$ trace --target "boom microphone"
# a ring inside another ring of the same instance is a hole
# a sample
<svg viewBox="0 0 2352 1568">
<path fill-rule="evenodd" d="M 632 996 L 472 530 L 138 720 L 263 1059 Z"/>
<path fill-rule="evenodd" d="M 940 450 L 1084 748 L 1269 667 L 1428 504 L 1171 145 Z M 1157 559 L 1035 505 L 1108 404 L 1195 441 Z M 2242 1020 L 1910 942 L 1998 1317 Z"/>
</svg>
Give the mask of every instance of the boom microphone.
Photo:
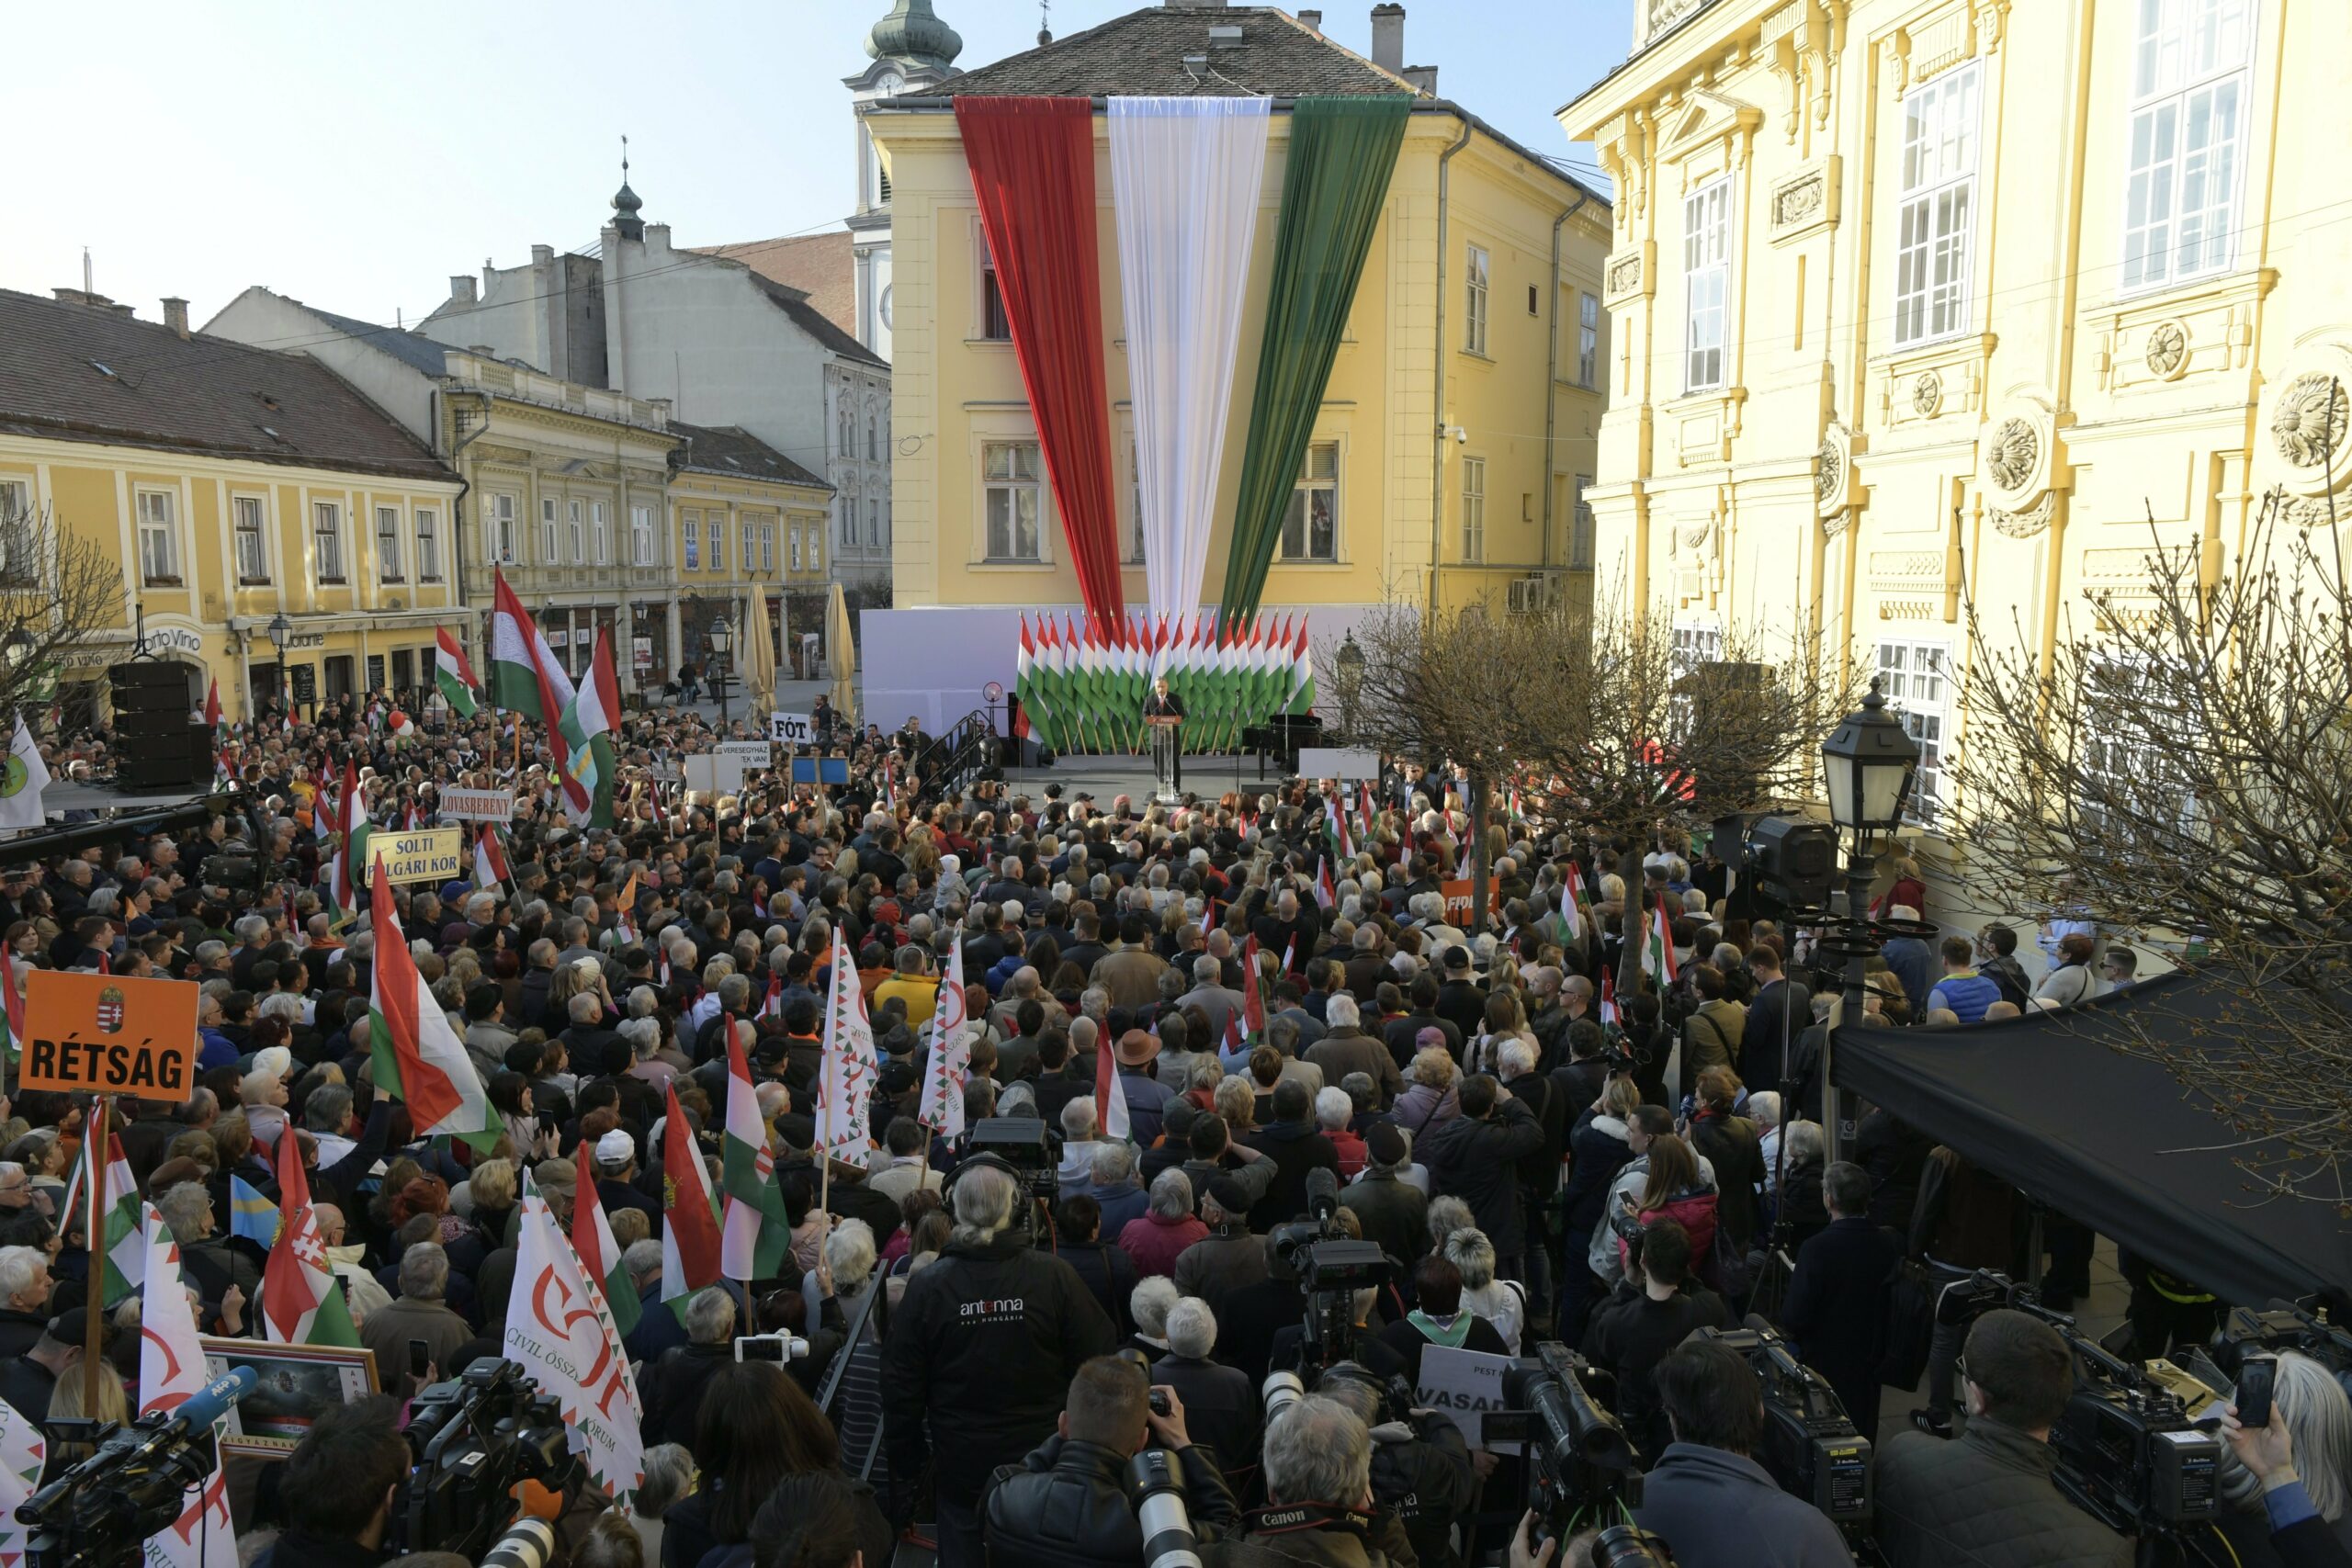
<svg viewBox="0 0 2352 1568">
<path fill-rule="evenodd" d="M 1335 1173 L 1328 1168 L 1317 1167 L 1308 1171 L 1306 1181 L 1306 1190 L 1312 1215 L 1319 1221 L 1331 1219 L 1335 1214 L 1339 1206 L 1339 1184 Z"/>
</svg>

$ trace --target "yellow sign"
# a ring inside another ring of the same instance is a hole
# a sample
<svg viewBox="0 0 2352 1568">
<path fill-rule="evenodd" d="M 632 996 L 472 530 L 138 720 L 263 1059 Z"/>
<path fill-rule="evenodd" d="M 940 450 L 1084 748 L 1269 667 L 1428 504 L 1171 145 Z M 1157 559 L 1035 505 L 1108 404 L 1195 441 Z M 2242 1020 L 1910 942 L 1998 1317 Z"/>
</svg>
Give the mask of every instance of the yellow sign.
<svg viewBox="0 0 2352 1568">
<path fill-rule="evenodd" d="M 453 827 L 398 832 L 375 831 L 368 840 L 372 861 L 383 863 L 389 881 L 395 883 L 446 882 L 465 877 L 460 829 Z"/>
</svg>

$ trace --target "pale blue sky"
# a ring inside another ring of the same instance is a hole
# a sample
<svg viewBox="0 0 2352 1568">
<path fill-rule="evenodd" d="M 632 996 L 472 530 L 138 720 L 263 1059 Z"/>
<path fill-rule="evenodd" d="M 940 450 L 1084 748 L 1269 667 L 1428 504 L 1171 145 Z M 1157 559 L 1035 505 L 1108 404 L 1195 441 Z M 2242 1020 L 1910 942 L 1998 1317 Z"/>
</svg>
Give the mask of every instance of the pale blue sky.
<svg viewBox="0 0 2352 1568">
<path fill-rule="evenodd" d="M 864 67 L 865 32 L 889 0 L 688 0 L 661 7 L 592 0 L 426 0 L 399 6 L 269 0 L 121 0 L 98 7 L 14 6 L 8 26 L 14 143 L 0 227 L 0 286 L 37 292 L 81 282 L 82 246 L 91 246 L 96 287 L 155 320 L 163 295 L 187 296 L 198 324 L 254 282 L 370 321 L 415 320 L 445 298 L 448 274 L 525 261 L 534 242 L 571 250 L 594 243 L 617 181 L 618 137 L 629 135 L 635 189 L 682 245 L 743 241 L 834 226 L 853 202 L 851 117 L 840 78 Z M 1623 58 L 1631 0 L 1408 0 L 1407 62 L 1440 66 L 1440 90 L 1541 152 L 1572 155 L 1552 112 Z M 967 69 L 1032 46 L 1038 21 L 1036 0 L 935 0 L 935 9 L 964 36 Z M 1324 29 L 1347 46 L 1368 53 L 1370 0 L 1326 0 Z M 1141 0 L 1053 0 L 1053 29 L 1061 36 L 1135 8 Z"/>
</svg>

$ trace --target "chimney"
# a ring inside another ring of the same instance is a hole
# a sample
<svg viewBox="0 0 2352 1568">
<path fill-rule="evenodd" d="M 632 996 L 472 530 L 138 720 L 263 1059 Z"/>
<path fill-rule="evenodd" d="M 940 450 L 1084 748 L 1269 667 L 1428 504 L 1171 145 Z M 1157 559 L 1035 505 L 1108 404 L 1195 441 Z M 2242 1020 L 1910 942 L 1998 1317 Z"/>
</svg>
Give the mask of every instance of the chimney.
<svg viewBox="0 0 2352 1568">
<path fill-rule="evenodd" d="M 1322 13 L 1319 9 L 1302 9 L 1295 13 L 1296 20 L 1307 30 L 1319 36 L 1321 31 Z"/>
<path fill-rule="evenodd" d="M 1371 16 L 1372 38 L 1372 61 L 1378 67 L 1401 75 L 1404 70 L 1403 29 L 1407 12 L 1403 5 L 1389 0 L 1372 8 Z"/>
<path fill-rule="evenodd" d="M 1229 0 L 1165 0 L 1166 8 L 1183 10 L 1197 10 L 1222 9 L 1227 6 Z"/>
<path fill-rule="evenodd" d="M 452 275 L 449 279 L 451 301 L 470 305 L 475 303 L 478 298 L 476 279 L 470 275 Z"/>
<path fill-rule="evenodd" d="M 672 418 L 673 400 L 665 397 L 654 397 L 645 400 L 654 412 L 656 426 L 667 429 Z"/>
<path fill-rule="evenodd" d="M 665 222 L 654 222 L 646 224 L 645 242 L 649 249 L 669 249 L 671 245 L 671 226 Z"/>
<path fill-rule="evenodd" d="M 551 246 L 544 243 L 536 243 L 531 246 L 531 256 L 534 266 L 548 264 L 553 261 L 554 254 Z"/>
<path fill-rule="evenodd" d="M 1399 73 L 1419 92 L 1433 98 L 1437 93 L 1438 67 L 1430 65 L 1417 65 L 1405 68 Z"/>
<path fill-rule="evenodd" d="M 190 335 L 187 311 L 188 300 L 176 297 L 166 297 L 162 299 L 164 323 L 184 340 Z"/>
</svg>

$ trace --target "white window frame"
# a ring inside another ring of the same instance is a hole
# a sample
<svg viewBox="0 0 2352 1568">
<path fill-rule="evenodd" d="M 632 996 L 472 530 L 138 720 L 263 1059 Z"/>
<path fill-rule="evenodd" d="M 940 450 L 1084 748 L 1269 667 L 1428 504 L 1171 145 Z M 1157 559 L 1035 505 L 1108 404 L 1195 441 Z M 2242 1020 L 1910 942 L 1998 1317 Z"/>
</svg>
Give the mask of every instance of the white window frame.
<svg viewBox="0 0 2352 1568">
<path fill-rule="evenodd" d="M 1904 129 L 1898 172 L 1895 287 L 1895 343 L 1899 347 L 1931 343 L 1966 333 L 1971 324 L 1973 240 L 1978 216 L 1976 187 L 1981 144 L 1982 65 L 1973 61 L 1915 87 L 1902 100 Z"/>
<path fill-rule="evenodd" d="M 417 581 L 421 583 L 437 583 L 443 581 L 437 509 L 419 508 L 413 513 Z"/>
<path fill-rule="evenodd" d="M 741 548 L 742 571 L 747 575 L 754 571 L 757 524 L 754 519 L 748 516 L 742 522 Z"/>
<path fill-rule="evenodd" d="M 1046 497 L 1041 444 L 1033 438 L 983 442 L 981 452 L 983 560 L 991 563 L 1031 565 L 1043 563 L 1045 558 Z M 1003 478 L 991 474 L 992 459 L 999 451 L 1013 455 Z M 1021 472 L 1020 454 L 1027 453 L 1026 473 Z M 1025 552 L 1022 534 L 1026 527 Z"/>
<path fill-rule="evenodd" d="M 2229 270 L 2235 261 L 2253 85 L 2251 68 L 2259 9 L 2254 0 L 2139 0 L 2124 156 L 2121 287 L 2126 294 L 2158 289 Z"/>
<path fill-rule="evenodd" d="M 1486 247 L 1473 243 L 1466 246 L 1464 351 L 1485 356 L 1487 353 L 1491 277 L 1491 254 Z"/>
<path fill-rule="evenodd" d="M 1951 643 L 1941 640 L 1883 636 L 1876 643 L 1874 668 L 1889 707 L 1921 750 L 1914 787 L 1905 808 L 1907 820 L 1931 825 L 1949 804 L 1945 778 L 1953 742 L 1955 678 Z"/>
<path fill-rule="evenodd" d="M 775 572 L 776 552 L 775 536 L 776 524 L 771 520 L 761 523 L 761 556 L 760 571 L 764 574 Z"/>
<path fill-rule="evenodd" d="M 1311 441 L 1295 482 L 1292 500 L 1285 507 L 1276 557 L 1279 563 L 1314 565 L 1338 564 L 1343 558 L 1344 457 L 1340 441 L 1335 440 Z M 1314 494 L 1326 491 L 1329 492 L 1330 546 L 1328 555 L 1314 550 L 1312 522 Z M 1327 476 L 1315 474 L 1317 453 L 1329 453 L 1331 472 Z M 1295 554 L 1291 548 L 1291 525 L 1295 508 L 1298 521 L 1300 549 Z"/>
<path fill-rule="evenodd" d="M 1578 358 L 1577 385 L 1589 389 L 1595 386 L 1597 377 L 1600 319 L 1600 301 L 1597 296 L 1579 290 L 1577 295 L 1579 314 L 1578 328 Z"/>
<path fill-rule="evenodd" d="M 1487 472 L 1486 457 L 1465 456 L 1462 460 L 1462 490 L 1461 529 L 1462 558 L 1466 563 L 1481 563 L 1485 560 L 1484 534 Z"/>
<path fill-rule="evenodd" d="M 177 492 L 171 490 L 142 488 L 134 492 L 141 580 L 145 586 L 181 586 Z"/>
<path fill-rule="evenodd" d="M 802 570 L 803 551 L 801 528 L 796 525 L 787 528 L 787 538 L 789 552 L 789 570 L 796 574 Z"/>
<path fill-rule="evenodd" d="M 232 494 L 231 499 L 233 544 L 238 586 L 267 586 L 271 580 L 267 497 L 254 494 Z M 6 491 L 5 482 L 0 482 L 0 491 Z M 5 513 L 6 506 L 0 506 L 0 513 Z"/>
<path fill-rule="evenodd" d="M 599 500 L 589 502 L 590 531 L 593 548 L 593 564 L 601 568 L 611 563 L 610 537 L 610 508 L 607 502 Z"/>
<path fill-rule="evenodd" d="M 727 518 L 724 511 L 714 511 L 707 513 L 706 569 L 711 572 L 723 573 L 727 568 L 726 537 Z"/>
<path fill-rule="evenodd" d="M 379 505 L 375 508 L 375 535 L 379 565 L 379 581 L 383 584 L 400 584 L 404 579 L 399 507 Z"/>
<path fill-rule="evenodd" d="M 1684 201 L 1684 264 L 1685 284 L 1684 389 L 1687 393 L 1719 389 L 1726 384 L 1729 344 L 1730 261 L 1733 197 L 1730 175 L 1725 175 L 1693 190 Z"/>
<path fill-rule="evenodd" d="M 569 498 L 566 508 L 566 517 L 568 525 L 569 560 L 575 565 L 584 562 L 585 502 L 581 498 Z"/>
<path fill-rule="evenodd" d="M 1593 475 L 1579 474 L 1573 476 L 1571 483 L 1571 513 L 1569 555 L 1570 570 L 1593 570 L 1596 541 L 1596 518 L 1586 493 L 1593 482 Z"/>
<path fill-rule="evenodd" d="M 976 263 L 974 269 L 972 337 L 973 342 L 1009 344 L 1012 341 L 1008 310 L 1003 303 L 1001 281 L 984 225 L 975 213 L 970 220 Z M 1004 333 L 991 333 L 989 303 L 991 286 L 996 289 L 998 313 L 1003 317 Z"/>
<path fill-rule="evenodd" d="M 700 570 L 700 513 L 696 510 L 682 511 L 683 548 L 681 570 L 696 571 Z"/>
<path fill-rule="evenodd" d="M 632 506 L 630 515 L 631 536 L 631 564 L 639 569 L 654 566 L 654 508 L 640 504 Z"/>
<path fill-rule="evenodd" d="M 491 498 L 492 503 L 486 545 L 492 562 L 500 565 L 515 565 L 517 547 L 517 496 L 508 492 L 494 492 Z"/>
<path fill-rule="evenodd" d="M 315 581 L 322 585 L 343 585 L 348 581 L 345 541 L 341 531 L 342 509 L 339 503 L 332 501 L 315 501 L 312 504 L 311 530 Z"/>
<path fill-rule="evenodd" d="M 543 564 L 552 565 L 560 560 L 560 534 L 557 502 L 552 496 L 541 499 L 541 515 L 542 532 L 541 538 Z"/>
<path fill-rule="evenodd" d="M 866 498 L 866 543 L 870 548 L 878 547 L 882 543 L 881 507 L 880 498 L 869 493 Z"/>
</svg>

